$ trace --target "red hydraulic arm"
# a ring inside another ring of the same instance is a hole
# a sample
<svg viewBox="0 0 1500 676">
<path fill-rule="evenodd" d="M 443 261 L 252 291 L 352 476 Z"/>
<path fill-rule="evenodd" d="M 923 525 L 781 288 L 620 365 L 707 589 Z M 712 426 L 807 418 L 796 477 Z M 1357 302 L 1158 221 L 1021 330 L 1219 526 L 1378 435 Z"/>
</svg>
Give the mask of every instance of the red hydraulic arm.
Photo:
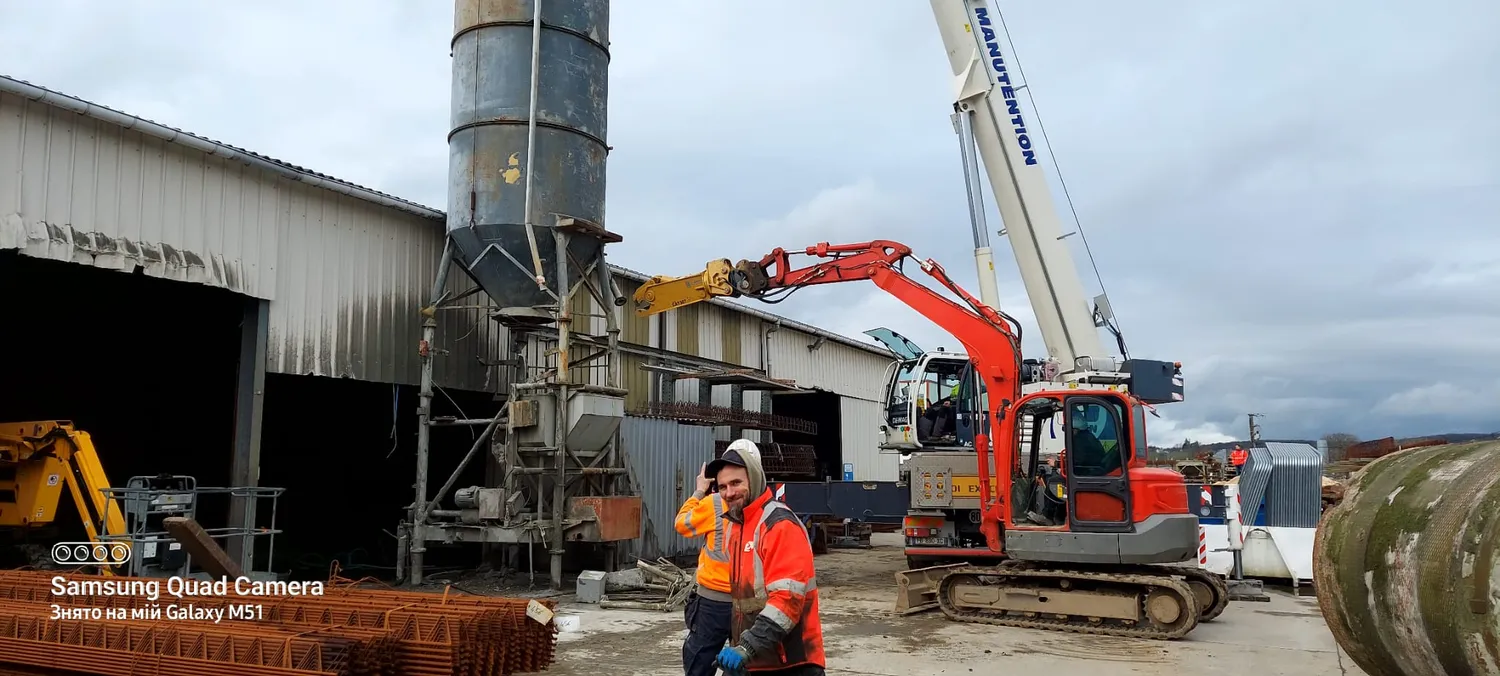
<svg viewBox="0 0 1500 676">
<path fill-rule="evenodd" d="M 897 266 L 913 253 L 907 245 L 879 239 L 871 242 L 837 245 L 821 243 L 797 253 L 778 248 L 757 262 L 741 261 L 729 276 L 737 294 L 760 298 L 778 290 L 788 290 L 812 285 L 868 279 L 954 336 L 964 347 L 990 396 L 989 426 L 1005 449 L 1013 449 L 1014 423 L 1006 414 L 1008 407 L 1020 397 L 1020 328 L 1015 320 L 983 303 L 953 282 L 940 265 L 931 259 L 920 262 L 921 269 L 968 304 L 964 307 L 905 275 Z M 993 454 L 996 462 L 996 492 L 992 496 L 990 486 L 991 439 L 982 426 L 976 429 L 975 441 L 981 498 L 981 527 L 991 551 L 1000 551 L 1000 497 L 1009 494 L 1010 475 L 1002 468 L 1007 466 L 998 450 Z M 798 253 L 828 260 L 792 269 L 790 257 Z"/>
</svg>

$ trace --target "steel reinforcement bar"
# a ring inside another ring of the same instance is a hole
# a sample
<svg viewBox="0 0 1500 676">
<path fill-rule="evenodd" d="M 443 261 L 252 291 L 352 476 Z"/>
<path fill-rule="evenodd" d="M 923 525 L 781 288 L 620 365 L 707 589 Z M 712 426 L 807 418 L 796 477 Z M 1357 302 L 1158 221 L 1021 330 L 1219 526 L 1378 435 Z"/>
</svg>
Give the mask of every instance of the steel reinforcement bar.
<svg viewBox="0 0 1500 676">
<path fill-rule="evenodd" d="M 170 630 L 206 645 L 259 661 L 296 659 L 291 667 L 252 664 L 254 673 L 275 673 L 266 668 L 294 669 L 285 673 L 319 673 L 380 676 L 384 674 L 494 676 L 546 670 L 555 659 L 556 625 L 532 620 L 527 614 L 528 599 L 394 591 L 331 583 L 321 595 L 285 596 L 172 596 L 53 594 L 52 572 L 0 570 L 0 669 L 65 665 L 80 674 L 151 674 L 206 673 L 231 676 L 240 672 L 194 662 L 187 667 L 153 666 L 162 660 L 181 660 L 173 644 L 124 640 L 151 629 L 156 637 Z M 36 629 L 38 620 L 66 628 L 69 621 L 103 629 L 108 640 L 102 644 L 26 637 L 74 636 L 59 629 L 46 632 Z M 111 619 L 52 620 L 52 607 L 122 610 L 131 620 L 106 612 Z M 219 613 L 218 622 L 202 619 L 168 619 L 154 612 L 171 605 Z M 107 666 L 119 659 L 96 651 L 123 646 L 131 646 L 135 669 L 118 672 Z M 307 647 L 299 654 L 255 652 L 270 644 L 289 646 L 294 637 L 303 646 L 318 646 L 317 659 L 310 659 Z M 69 574 L 67 581 L 134 581 L 140 579 Z M 231 608 L 255 605 L 253 612 L 231 620 Z M 548 600 L 536 602 L 551 611 L 556 603 Z M 44 655 L 36 659 L 13 657 L 22 653 Z M 43 641 L 44 645 L 19 644 L 14 641 Z M 314 664 L 318 670 L 296 670 Z"/>
</svg>

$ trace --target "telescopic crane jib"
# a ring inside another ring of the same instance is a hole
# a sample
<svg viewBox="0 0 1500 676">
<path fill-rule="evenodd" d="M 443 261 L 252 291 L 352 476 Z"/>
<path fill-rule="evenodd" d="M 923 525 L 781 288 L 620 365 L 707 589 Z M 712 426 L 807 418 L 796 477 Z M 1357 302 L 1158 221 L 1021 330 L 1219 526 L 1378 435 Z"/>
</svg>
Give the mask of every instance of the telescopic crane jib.
<svg viewBox="0 0 1500 676">
<path fill-rule="evenodd" d="M 1129 358 L 1106 296 L 1097 296 L 1092 310 L 1066 241 L 1038 151 L 1039 127 L 1033 128 L 1018 100 L 1023 87 L 1014 57 L 1001 46 L 1005 31 L 998 11 L 992 11 L 987 0 L 930 0 L 954 80 L 954 120 L 962 148 L 982 301 L 999 308 L 977 159 L 983 163 L 1013 253 L 1049 358 L 1059 366 L 1055 380 L 1085 384 L 1126 386 L 1150 404 L 1184 401 L 1180 363 Z M 1103 326 L 1115 334 L 1123 362 L 1106 352 L 1097 330 Z"/>
</svg>

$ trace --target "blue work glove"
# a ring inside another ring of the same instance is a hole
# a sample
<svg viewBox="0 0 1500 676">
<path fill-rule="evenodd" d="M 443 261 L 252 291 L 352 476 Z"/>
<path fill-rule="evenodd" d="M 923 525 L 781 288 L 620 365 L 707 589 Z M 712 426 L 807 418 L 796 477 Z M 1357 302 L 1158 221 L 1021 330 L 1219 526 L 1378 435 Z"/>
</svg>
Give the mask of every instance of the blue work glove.
<svg viewBox="0 0 1500 676">
<path fill-rule="evenodd" d="M 726 646 L 720 652 L 717 658 L 717 663 L 727 674 L 739 674 L 744 673 L 745 666 L 748 661 L 744 650 L 740 648 Z"/>
</svg>

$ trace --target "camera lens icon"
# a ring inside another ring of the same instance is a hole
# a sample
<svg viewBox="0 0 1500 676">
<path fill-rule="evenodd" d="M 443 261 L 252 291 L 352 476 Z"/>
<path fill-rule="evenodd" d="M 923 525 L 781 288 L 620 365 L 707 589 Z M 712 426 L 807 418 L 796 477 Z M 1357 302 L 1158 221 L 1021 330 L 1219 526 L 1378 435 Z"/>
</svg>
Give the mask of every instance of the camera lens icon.
<svg viewBox="0 0 1500 676">
<path fill-rule="evenodd" d="M 51 558 L 55 565 L 84 566 L 94 565 L 103 566 L 117 566 L 128 562 L 131 557 L 131 547 L 123 543 L 110 543 L 71 542 L 55 544 L 51 550 Z"/>
</svg>

